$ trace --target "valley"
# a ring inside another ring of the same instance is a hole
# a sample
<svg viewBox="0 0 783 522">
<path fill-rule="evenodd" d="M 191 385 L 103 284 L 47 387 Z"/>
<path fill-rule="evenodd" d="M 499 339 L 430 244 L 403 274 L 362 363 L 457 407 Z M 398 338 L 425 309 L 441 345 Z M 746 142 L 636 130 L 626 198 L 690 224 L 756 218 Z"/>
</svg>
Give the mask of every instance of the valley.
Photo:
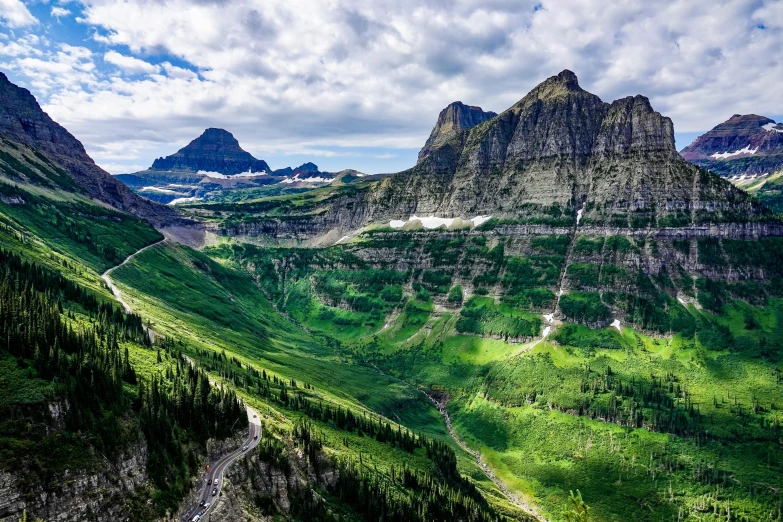
<svg viewBox="0 0 783 522">
<path fill-rule="evenodd" d="M 241 148 L 229 132 L 212 128 L 177 153 L 126 179 L 133 191 L 95 165 L 59 131 L 31 133 L 5 104 L 0 154 L 0 331 L 8 340 L 0 353 L 2 389 L 0 520 L 19 520 L 27 513 L 45 520 L 190 520 L 208 498 L 210 520 L 567 521 L 575 492 L 589 507 L 589 520 L 780 521 L 783 513 L 781 430 L 783 397 L 783 222 L 774 204 L 754 195 L 763 185 L 749 182 L 747 192 L 676 154 L 672 123 L 640 95 L 607 103 L 580 87 L 575 74 L 566 70 L 542 82 L 512 107 L 498 114 L 456 102 L 443 110 L 414 167 L 392 175 L 368 176 L 348 169 L 325 178 L 313 163 L 277 174 Z M 175 206 L 141 189 L 173 184 L 200 186 Z M 105 190 L 69 173 L 77 161 Z M 38 108 L 38 127 L 63 130 Z M 4 84 L 6 100 L 31 100 Z M 204 183 L 221 185 L 207 196 Z"/>
</svg>

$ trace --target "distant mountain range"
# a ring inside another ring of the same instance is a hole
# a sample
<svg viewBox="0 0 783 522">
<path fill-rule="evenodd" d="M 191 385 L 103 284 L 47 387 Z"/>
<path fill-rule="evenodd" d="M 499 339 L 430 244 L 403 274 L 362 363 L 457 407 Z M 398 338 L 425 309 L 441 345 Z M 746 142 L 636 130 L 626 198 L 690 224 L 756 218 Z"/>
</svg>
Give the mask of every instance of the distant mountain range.
<svg viewBox="0 0 783 522">
<path fill-rule="evenodd" d="M 685 159 L 724 177 L 753 176 L 771 174 L 783 168 L 783 125 L 769 118 L 753 114 L 745 115 L 735 114 L 729 119 L 698 138 L 690 145 L 681 150 L 681 154 Z"/>
</svg>

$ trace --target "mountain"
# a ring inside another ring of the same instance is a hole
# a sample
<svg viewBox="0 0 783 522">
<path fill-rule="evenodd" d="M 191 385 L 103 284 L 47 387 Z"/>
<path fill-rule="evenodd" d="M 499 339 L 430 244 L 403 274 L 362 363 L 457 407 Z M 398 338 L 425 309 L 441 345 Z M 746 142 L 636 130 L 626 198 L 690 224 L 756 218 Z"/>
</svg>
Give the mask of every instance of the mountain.
<svg viewBox="0 0 783 522">
<path fill-rule="evenodd" d="M 479 109 L 469 110 L 454 104 L 442 111 L 415 167 L 389 176 L 378 182 L 288 210 L 307 214 L 306 223 L 290 219 L 279 222 L 278 234 L 305 234 L 309 240 L 334 231 L 337 237 L 366 225 L 408 219 L 411 215 L 469 219 L 478 216 L 492 216 L 509 224 L 543 226 L 574 224 L 579 216 L 581 226 L 633 230 L 637 229 L 704 226 L 708 223 L 751 223 L 766 219 L 771 212 L 722 179 L 684 160 L 675 149 L 672 120 L 655 111 L 646 96 L 631 96 L 608 103 L 581 88 L 575 73 L 566 70 L 543 81 L 509 109 L 491 117 Z M 248 229 L 232 228 L 247 234 Z M 257 216 L 254 227 L 261 227 Z M 467 127 L 482 118 L 482 123 Z"/>
<path fill-rule="evenodd" d="M 606 103 L 581 88 L 574 74 L 566 71 L 545 81 L 505 112 L 474 125 L 467 119 L 445 117 L 422 158 L 412 169 L 382 177 L 346 170 L 312 191 L 274 176 L 150 170 L 128 179 L 139 184 L 154 180 L 163 191 L 233 189 L 183 211 L 204 222 L 210 247 L 199 251 L 166 240 L 146 222 L 87 199 L 48 154 L 7 137 L 0 142 L 3 173 L 0 189 L 0 335 L 0 520 L 64 520 L 372 520 L 510 522 L 581 520 L 777 520 L 782 472 L 780 404 L 783 388 L 783 229 L 778 217 L 718 176 L 685 161 L 674 150 L 671 120 L 655 112 L 642 95 Z M 305 163 L 285 179 L 319 177 L 317 166 Z M 239 186 L 248 179 L 273 180 L 270 186 Z M 774 192 L 780 174 L 766 181 Z M 240 397 L 255 408 L 245 412 Z"/>
<path fill-rule="evenodd" d="M 708 132 L 700 136 L 680 152 L 683 158 L 724 177 L 770 174 L 783 168 L 783 125 L 769 118 L 753 114 L 745 115 L 735 114 L 728 120 L 718 125 Z"/>
<path fill-rule="evenodd" d="M 138 196 L 127 187 L 95 164 L 89 156 L 80 141 L 47 115 L 30 92 L 11 83 L 5 75 L 0 72 L 0 135 L 3 139 L 0 167 L 8 177 L 43 186 L 77 192 L 107 204 L 117 209 L 149 220 L 160 226 L 181 220 L 181 216 L 171 209 L 158 205 Z"/>
<path fill-rule="evenodd" d="M 437 122 L 425 144 L 418 155 L 419 163 L 435 149 L 441 148 L 452 136 L 460 135 L 460 131 L 468 130 L 497 115 L 495 112 L 485 112 L 479 107 L 465 105 L 461 101 L 457 101 L 450 104 L 440 112 Z"/>
<path fill-rule="evenodd" d="M 233 175 L 248 172 L 259 173 L 271 171 L 265 161 L 254 158 L 251 154 L 242 149 L 235 137 L 226 130 L 214 128 L 208 128 L 197 138 L 174 154 L 154 161 L 150 169 L 154 171 L 199 171 L 214 172 L 225 175 Z"/>
<path fill-rule="evenodd" d="M 652 222 L 668 215 L 690 222 L 693 214 L 745 209 L 754 214 L 752 204 L 728 184 L 707 176 L 680 158 L 674 146 L 674 134 L 671 120 L 654 111 L 645 96 L 633 96 L 607 103 L 581 88 L 574 72 L 564 71 L 540 84 L 511 108 L 469 129 L 452 130 L 446 140 L 434 140 L 417 166 L 385 180 L 374 198 L 386 215 L 429 214 L 469 217 L 489 214 L 508 218 L 531 219 L 545 217 L 554 205 L 571 215 L 583 208 L 585 221 L 600 224 L 621 221 L 627 224 L 630 218 Z M 440 119 L 433 134 L 440 135 Z"/>
</svg>

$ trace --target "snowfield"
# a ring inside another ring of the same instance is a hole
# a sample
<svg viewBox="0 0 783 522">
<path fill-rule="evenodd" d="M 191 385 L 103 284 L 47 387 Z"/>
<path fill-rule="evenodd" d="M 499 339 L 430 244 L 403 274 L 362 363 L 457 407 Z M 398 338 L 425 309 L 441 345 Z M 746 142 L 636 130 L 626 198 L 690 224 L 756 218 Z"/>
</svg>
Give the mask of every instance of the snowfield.
<svg viewBox="0 0 783 522">
<path fill-rule="evenodd" d="M 776 127 L 781 124 L 773 123 L 768 123 L 764 125 L 761 127 L 768 131 L 772 131 L 780 133 L 783 133 L 783 128 L 776 128 Z"/>
<path fill-rule="evenodd" d="M 403 220 L 391 220 L 388 225 L 393 228 L 401 228 L 409 223 L 420 222 L 422 227 L 428 229 L 436 229 L 444 226 L 448 229 L 457 222 L 457 225 L 471 223 L 475 227 L 489 220 L 493 216 L 477 216 L 466 221 L 461 218 L 445 218 L 433 216 L 423 217 L 412 215 L 407 221 Z"/>
<path fill-rule="evenodd" d="M 333 178 L 316 177 L 306 178 L 299 178 L 298 174 L 291 178 L 286 177 L 279 183 L 292 184 L 297 182 L 314 183 L 331 183 L 333 180 Z"/>
<path fill-rule="evenodd" d="M 207 177 L 215 179 L 221 179 L 244 178 L 252 178 L 259 177 L 268 176 L 268 173 L 263 171 L 261 172 L 254 173 L 250 171 L 232 175 L 226 175 L 221 173 L 209 171 L 200 170 L 196 173 L 200 175 L 204 175 Z"/>
<path fill-rule="evenodd" d="M 179 193 L 173 190 L 151 186 L 145 186 L 139 191 L 142 192 L 156 192 L 164 194 L 175 195 L 179 194 Z"/>
<path fill-rule="evenodd" d="M 182 203 L 193 202 L 202 200 L 204 198 L 196 197 L 184 197 L 180 198 L 177 198 L 168 203 L 168 205 L 176 205 Z"/>
<path fill-rule="evenodd" d="M 750 144 L 744 148 L 733 152 L 715 153 L 710 156 L 711 158 L 716 159 L 724 159 L 735 156 L 745 154 L 752 154 L 750 155 L 757 153 L 758 147 L 754 149 L 750 149 Z"/>
</svg>

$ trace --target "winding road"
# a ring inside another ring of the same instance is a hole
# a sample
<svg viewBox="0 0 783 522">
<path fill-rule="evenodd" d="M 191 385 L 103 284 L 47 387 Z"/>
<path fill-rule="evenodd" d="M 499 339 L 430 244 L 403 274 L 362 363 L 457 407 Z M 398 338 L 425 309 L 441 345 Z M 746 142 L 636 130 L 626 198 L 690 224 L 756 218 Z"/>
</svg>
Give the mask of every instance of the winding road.
<svg viewBox="0 0 783 522">
<path fill-rule="evenodd" d="M 113 294 L 115 298 L 123 307 L 126 313 L 131 313 L 130 305 L 123 300 L 121 293 L 110 277 L 111 272 L 129 262 L 132 258 L 148 249 L 167 241 L 165 238 L 156 242 L 146 246 L 129 255 L 119 264 L 106 270 L 101 276 Z"/>
<path fill-rule="evenodd" d="M 193 520 L 201 512 L 198 520 L 204 520 L 219 495 L 223 485 L 223 474 L 226 468 L 257 445 L 260 441 L 262 430 L 261 424 L 256 411 L 246 406 L 246 410 L 249 422 L 249 434 L 244 444 L 233 451 L 223 456 L 216 461 L 209 464 L 209 470 L 205 473 L 203 489 L 197 498 L 195 504 L 183 512 L 180 520 L 184 522 Z M 165 238 L 144 247 L 126 257 L 121 263 L 105 271 L 101 276 L 118 302 L 122 305 L 126 313 L 131 313 L 131 306 L 123 300 L 121 292 L 111 279 L 111 272 L 129 262 L 132 258 L 146 250 L 167 241 Z M 193 361 L 186 357 L 189 363 L 193 365 Z M 205 508 L 201 504 L 211 503 Z"/>
<path fill-rule="evenodd" d="M 223 473 L 231 464 L 243 456 L 258 444 L 261 438 L 261 424 L 256 412 L 251 407 L 246 407 L 249 423 L 249 433 L 247 439 L 242 446 L 225 455 L 209 465 L 209 471 L 205 472 L 203 489 L 192 506 L 184 511 L 180 518 L 182 522 L 192 521 L 202 512 L 198 520 L 204 520 L 214 506 L 215 502 L 219 497 L 223 484 Z M 205 508 L 201 503 L 210 503 Z"/>
</svg>

